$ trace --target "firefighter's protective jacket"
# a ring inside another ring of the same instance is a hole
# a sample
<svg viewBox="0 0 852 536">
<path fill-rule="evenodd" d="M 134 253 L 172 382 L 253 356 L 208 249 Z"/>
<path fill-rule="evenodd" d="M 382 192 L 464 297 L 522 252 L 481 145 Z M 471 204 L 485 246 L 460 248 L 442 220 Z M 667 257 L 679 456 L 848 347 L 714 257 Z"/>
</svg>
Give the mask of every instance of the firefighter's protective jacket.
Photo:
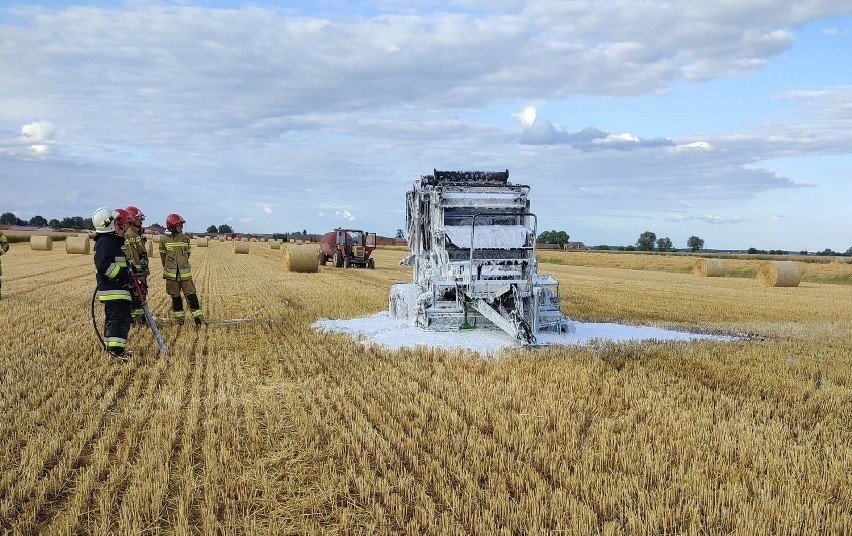
<svg viewBox="0 0 852 536">
<path fill-rule="evenodd" d="M 125 232 L 124 250 L 128 260 L 134 268 L 137 274 L 146 276 L 149 272 L 148 257 L 146 249 L 146 238 L 140 234 L 139 228 L 130 225 Z"/>
<path fill-rule="evenodd" d="M 5 235 L 0 231 L 0 256 L 1 256 L 8 251 L 9 247 L 8 241 Z M 0 276 L 2 276 L 2 264 L 0 264 Z"/>
<path fill-rule="evenodd" d="M 105 302 L 123 300 L 132 301 L 131 293 L 128 287 L 129 278 L 127 260 L 122 248 L 124 239 L 113 233 L 100 233 L 95 236 L 94 257 L 94 262 L 97 274 L 97 294 L 100 301 Z"/>
<path fill-rule="evenodd" d="M 181 281 L 190 280 L 192 277 L 192 271 L 189 263 L 190 249 L 190 237 L 183 233 L 167 233 L 162 235 L 159 247 L 159 251 L 163 266 L 163 278 L 169 280 Z"/>
</svg>

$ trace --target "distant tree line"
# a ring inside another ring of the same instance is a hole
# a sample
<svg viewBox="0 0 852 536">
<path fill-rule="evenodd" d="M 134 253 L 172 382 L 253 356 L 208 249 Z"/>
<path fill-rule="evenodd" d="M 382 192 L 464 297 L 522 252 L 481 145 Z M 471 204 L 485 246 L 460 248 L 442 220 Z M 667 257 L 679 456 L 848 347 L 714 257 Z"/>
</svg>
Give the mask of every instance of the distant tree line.
<svg viewBox="0 0 852 536">
<path fill-rule="evenodd" d="M 810 253 L 806 250 L 803 250 L 798 253 L 801 255 L 830 256 L 852 256 L 852 246 L 844 253 L 836 252 L 828 248 L 820 252 Z M 760 250 L 752 247 L 747 250 L 747 254 L 758 254 L 781 255 L 789 254 L 790 252 L 782 250 Z"/>
<path fill-rule="evenodd" d="M 301 233 L 297 232 L 273 233 L 271 238 L 287 241 L 291 238 L 305 240 L 308 238 L 308 234 L 307 230 L 302 230 Z M 214 225 L 210 225 L 206 230 L 206 233 L 213 234 L 233 234 L 234 231 L 230 225 L 223 224 L 218 226 Z"/>
<path fill-rule="evenodd" d="M 42 228 L 49 227 L 55 230 L 65 228 L 79 230 L 95 230 L 90 217 L 86 218 L 79 216 L 66 217 L 61 220 L 55 218 L 48 220 L 42 216 L 38 215 L 34 216 L 29 220 L 23 220 L 10 212 L 0 213 L 0 224 L 20 226 L 29 226 Z"/>
<path fill-rule="evenodd" d="M 622 246 L 617 246 L 601 245 L 592 247 L 591 249 L 600 250 L 639 251 L 657 251 L 664 252 L 676 250 L 672 241 L 669 237 L 657 237 L 656 233 L 649 231 L 644 231 L 639 237 L 634 245 Z M 696 252 L 702 250 L 705 244 L 704 240 L 697 236 L 689 236 L 685 246 L 691 251 Z"/>
</svg>

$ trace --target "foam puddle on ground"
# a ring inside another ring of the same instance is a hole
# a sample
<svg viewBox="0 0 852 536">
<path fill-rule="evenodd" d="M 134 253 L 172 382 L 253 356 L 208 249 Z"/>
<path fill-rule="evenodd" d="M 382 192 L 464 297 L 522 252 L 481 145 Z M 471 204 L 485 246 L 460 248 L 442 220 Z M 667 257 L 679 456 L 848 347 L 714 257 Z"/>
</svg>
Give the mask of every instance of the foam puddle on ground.
<svg viewBox="0 0 852 536">
<path fill-rule="evenodd" d="M 471 350 L 484 354 L 494 353 L 507 348 L 516 348 L 520 344 L 504 331 L 479 329 L 444 332 L 428 331 L 399 320 L 391 319 L 386 311 L 369 317 L 343 320 L 318 319 L 312 326 L 315 330 L 346 333 L 365 344 L 377 344 L 390 349 L 421 346 L 451 349 L 458 348 Z M 678 341 L 713 340 L 730 341 L 738 339 L 732 336 L 676 331 L 647 326 L 634 326 L 609 323 L 587 323 L 575 322 L 576 332 L 568 334 L 541 332 L 537 335 L 538 343 L 548 345 L 585 345 L 592 341 L 608 341 L 621 342 L 645 340 L 664 341 Z"/>
</svg>

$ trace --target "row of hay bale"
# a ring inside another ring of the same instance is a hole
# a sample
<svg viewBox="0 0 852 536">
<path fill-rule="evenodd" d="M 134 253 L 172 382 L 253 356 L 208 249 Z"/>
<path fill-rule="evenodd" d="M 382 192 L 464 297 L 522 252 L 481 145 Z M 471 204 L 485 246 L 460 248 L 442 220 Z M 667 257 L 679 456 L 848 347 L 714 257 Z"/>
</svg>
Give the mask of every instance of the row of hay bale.
<svg viewBox="0 0 852 536">
<path fill-rule="evenodd" d="M 291 272 L 308 273 L 314 273 L 318 272 L 319 261 L 318 256 L 318 248 L 314 245 L 307 245 L 287 244 L 282 248 L 280 243 L 272 243 L 272 249 L 283 249 L 283 262 L 286 270 Z M 234 254 L 250 254 L 250 242 L 234 241 Z"/>
<path fill-rule="evenodd" d="M 80 234 L 76 236 L 66 236 L 65 241 L 66 254 L 89 254 L 93 252 L 93 248 L 92 244 L 93 240 L 89 234 Z M 30 249 L 34 251 L 53 251 L 53 238 L 48 235 L 34 235 L 30 237 Z M 146 250 L 149 255 L 153 255 L 153 242 L 160 242 L 160 235 L 146 235 Z M 196 238 L 196 246 L 201 247 L 208 247 L 208 238 Z"/>
<path fill-rule="evenodd" d="M 65 238 L 65 243 L 66 253 L 71 254 L 90 254 L 92 251 L 91 241 L 88 235 L 84 234 L 76 236 L 69 236 Z M 30 249 L 34 251 L 53 251 L 53 238 L 48 235 L 34 235 L 30 237 Z"/>
<path fill-rule="evenodd" d="M 764 261 L 758 267 L 756 278 L 761 285 L 771 287 L 797 287 L 801 281 L 801 271 L 796 263 L 792 261 Z M 726 272 L 724 259 L 706 259 L 702 258 L 696 260 L 694 264 L 694 273 L 701 277 L 724 277 Z"/>
</svg>

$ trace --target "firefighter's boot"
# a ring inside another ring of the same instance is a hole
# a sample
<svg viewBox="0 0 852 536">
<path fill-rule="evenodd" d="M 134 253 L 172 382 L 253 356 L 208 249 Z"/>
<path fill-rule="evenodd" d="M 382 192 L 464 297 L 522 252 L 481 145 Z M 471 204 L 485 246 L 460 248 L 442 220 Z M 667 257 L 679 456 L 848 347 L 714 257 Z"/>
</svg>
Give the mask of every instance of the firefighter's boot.
<svg viewBox="0 0 852 536">
<path fill-rule="evenodd" d="M 203 316 L 203 311 L 201 310 L 199 300 L 196 294 L 188 294 L 187 298 L 193 319 L 196 327 L 200 327 L 202 323 L 206 323 L 206 322 Z"/>
<path fill-rule="evenodd" d="M 181 325 L 184 323 L 185 314 L 183 308 L 183 302 L 180 296 L 176 297 L 172 297 L 172 314 L 177 323 Z"/>
</svg>

